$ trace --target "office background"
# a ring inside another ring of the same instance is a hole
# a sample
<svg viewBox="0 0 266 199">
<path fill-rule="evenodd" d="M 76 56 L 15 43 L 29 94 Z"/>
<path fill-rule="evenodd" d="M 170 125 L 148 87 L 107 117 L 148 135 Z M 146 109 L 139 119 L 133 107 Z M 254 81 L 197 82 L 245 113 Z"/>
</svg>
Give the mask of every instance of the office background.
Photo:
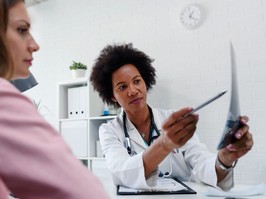
<svg viewBox="0 0 266 199">
<path fill-rule="evenodd" d="M 24 93 L 41 104 L 39 109 L 44 118 L 57 128 L 57 105 L 56 86 L 58 82 L 72 78 L 71 73 L 68 66 L 74 61 L 80 61 L 88 65 L 89 70 L 100 51 L 106 44 L 132 42 L 135 47 L 143 51 L 155 59 L 154 64 L 157 71 L 157 84 L 150 93 L 148 99 L 150 104 L 155 107 L 178 109 L 185 106 L 196 106 L 207 99 L 224 90 L 229 91 L 226 95 L 198 112 L 200 116 L 197 132 L 202 142 L 206 143 L 211 151 L 216 152 L 216 148 L 224 128 L 229 107 L 230 93 L 230 61 L 229 40 L 233 43 L 236 55 L 241 113 L 250 117 L 250 130 L 253 134 L 255 143 L 253 150 L 246 156 L 240 160 L 235 171 L 235 183 L 253 183 L 266 182 L 266 117 L 265 110 L 266 94 L 265 89 L 266 77 L 266 0 L 224 0 L 220 1 L 196 0 L 105 0 L 50 0 L 28 8 L 32 21 L 32 32 L 41 48 L 34 56 L 32 71 L 40 85 Z M 203 19 L 201 26 L 193 30 L 187 30 L 180 22 L 180 11 L 190 4 L 196 4 L 202 9 Z"/>
</svg>

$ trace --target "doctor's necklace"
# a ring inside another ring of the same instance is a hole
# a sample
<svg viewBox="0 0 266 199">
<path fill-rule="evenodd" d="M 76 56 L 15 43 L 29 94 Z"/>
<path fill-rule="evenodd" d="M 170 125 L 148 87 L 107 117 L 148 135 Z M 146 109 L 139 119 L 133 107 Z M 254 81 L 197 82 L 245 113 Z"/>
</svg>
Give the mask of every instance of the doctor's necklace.
<svg viewBox="0 0 266 199">
<path fill-rule="evenodd" d="M 125 136 L 125 148 L 126 148 L 129 155 L 132 156 L 137 154 L 132 147 L 131 144 L 130 138 L 127 130 L 126 123 L 126 114 L 127 113 L 123 112 L 123 128 Z M 150 121 L 151 125 L 150 125 L 152 130 L 149 132 L 151 132 L 149 136 L 149 144 L 151 143 L 161 135 L 161 134 L 154 121 L 152 110 L 149 106 L 150 117 Z M 155 133 L 156 131 L 156 135 L 154 134 L 153 136 L 153 132 Z"/>
<path fill-rule="evenodd" d="M 143 140 L 147 146 L 150 146 L 153 141 L 159 137 L 160 133 L 156 132 L 158 131 L 157 127 L 156 127 L 154 122 L 152 111 L 150 107 L 149 106 L 149 111 L 150 115 L 147 126 L 146 126 L 144 131 L 140 131 L 140 130 L 138 127 L 137 129 L 143 139 Z M 155 127 L 157 128 L 155 129 Z M 154 133 L 154 129 L 155 131 Z M 157 129 L 157 131 L 156 130 Z"/>
<path fill-rule="evenodd" d="M 146 134 L 148 134 L 146 133 L 150 134 L 151 126 L 151 122 L 149 122 L 147 126 L 147 128 L 146 126 L 144 131 L 139 131 L 141 130 L 137 129 L 143 139 L 145 139 Z M 147 132 L 148 128 L 150 130 Z"/>
<path fill-rule="evenodd" d="M 149 128 L 149 132 L 146 131 L 146 133 L 143 133 L 139 131 L 140 134 L 143 139 L 144 143 L 148 146 L 150 146 L 153 142 L 153 141 L 159 137 L 159 133 L 158 135 L 156 131 L 155 132 L 152 124 L 151 122 L 150 125 L 147 125 L 151 128 Z M 148 134 L 149 137 L 145 139 L 145 136 Z"/>
</svg>

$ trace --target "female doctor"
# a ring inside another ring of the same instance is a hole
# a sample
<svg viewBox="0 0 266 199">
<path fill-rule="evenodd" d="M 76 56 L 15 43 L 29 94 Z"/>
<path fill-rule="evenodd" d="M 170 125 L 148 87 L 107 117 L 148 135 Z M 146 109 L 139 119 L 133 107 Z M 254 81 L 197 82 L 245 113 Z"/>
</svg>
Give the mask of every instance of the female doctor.
<svg viewBox="0 0 266 199">
<path fill-rule="evenodd" d="M 176 177 L 183 181 L 198 181 L 227 190 L 233 186 L 233 170 L 238 159 L 247 153 L 253 147 L 253 140 L 247 124 L 248 118 L 242 115 L 241 120 L 243 127 L 239 129 L 236 135 L 237 141 L 220 150 L 217 155 L 209 152 L 206 147 L 199 141 L 198 137 L 195 133 L 197 123 L 199 118 L 197 114 L 186 115 L 193 109 L 188 107 L 177 111 L 157 109 L 152 107 L 147 104 L 147 91 L 151 89 L 156 82 L 155 77 L 156 77 L 155 70 L 151 64 L 153 61 L 150 57 L 132 46 L 132 44 L 126 44 L 124 45 L 108 45 L 101 52 L 92 69 L 90 80 L 94 88 L 99 94 L 103 101 L 110 105 L 118 107 L 122 107 L 122 111 L 118 117 L 100 126 L 99 133 L 102 148 L 115 184 L 127 186 L 133 188 L 147 188 L 156 185 L 156 180 L 160 177 Z"/>
</svg>

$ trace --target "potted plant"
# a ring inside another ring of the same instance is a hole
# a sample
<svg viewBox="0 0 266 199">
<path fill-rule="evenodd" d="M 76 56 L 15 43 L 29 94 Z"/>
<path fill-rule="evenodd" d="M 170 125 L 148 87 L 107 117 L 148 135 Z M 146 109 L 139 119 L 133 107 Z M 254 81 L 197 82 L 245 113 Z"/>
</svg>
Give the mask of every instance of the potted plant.
<svg viewBox="0 0 266 199">
<path fill-rule="evenodd" d="M 74 78 L 83 77 L 85 76 L 85 73 L 87 69 L 87 66 L 84 64 L 80 62 L 77 62 L 73 61 L 72 65 L 69 66 L 69 68 L 72 72 L 72 74 Z"/>
</svg>

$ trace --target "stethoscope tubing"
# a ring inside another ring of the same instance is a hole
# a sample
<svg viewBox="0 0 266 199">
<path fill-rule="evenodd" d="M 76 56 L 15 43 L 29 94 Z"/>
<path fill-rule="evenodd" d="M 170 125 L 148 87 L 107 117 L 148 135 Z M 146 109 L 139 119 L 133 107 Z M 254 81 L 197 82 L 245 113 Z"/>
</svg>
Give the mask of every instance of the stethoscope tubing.
<svg viewBox="0 0 266 199">
<path fill-rule="evenodd" d="M 126 114 L 127 113 L 123 112 L 123 128 L 125 136 L 125 146 L 127 150 L 129 155 L 131 156 L 136 155 L 136 152 L 132 150 L 132 147 L 129 134 L 128 133 L 126 125 Z M 150 115 L 151 125 L 154 129 L 156 132 L 159 137 L 160 135 L 161 134 L 156 125 L 154 121 L 154 117 L 152 111 L 152 109 L 148 106 L 149 111 Z"/>
</svg>

